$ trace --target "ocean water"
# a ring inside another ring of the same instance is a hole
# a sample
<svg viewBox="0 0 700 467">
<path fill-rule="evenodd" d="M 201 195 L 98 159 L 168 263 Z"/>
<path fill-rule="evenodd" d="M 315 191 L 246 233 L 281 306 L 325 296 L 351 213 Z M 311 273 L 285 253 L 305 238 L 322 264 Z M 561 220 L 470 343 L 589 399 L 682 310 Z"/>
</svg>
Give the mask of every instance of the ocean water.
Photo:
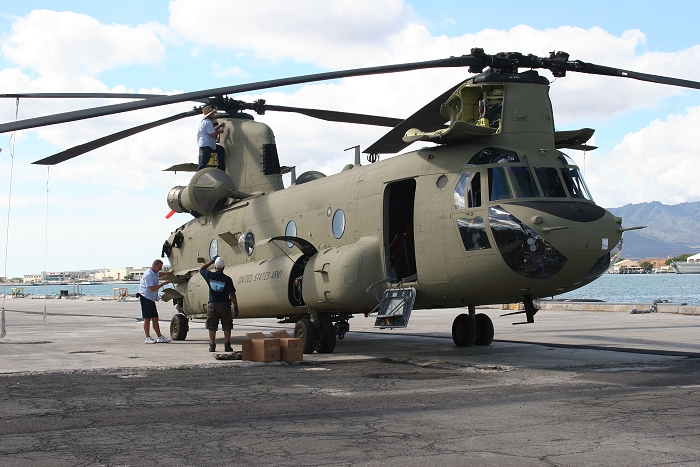
<svg viewBox="0 0 700 467">
<path fill-rule="evenodd" d="M 82 294 L 88 296 L 113 297 L 113 288 L 128 288 L 128 295 L 133 295 L 138 292 L 139 286 L 139 282 L 119 283 L 111 282 L 109 283 L 90 285 L 23 285 L 8 285 L 4 286 L 5 293 L 10 294 L 12 289 L 17 287 L 24 288 L 25 295 L 36 295 L 40 296 L 49 295 L 58 295 L 61 290 L 67 290 L 69 294 Z M 3 293 L 3 286 L 0 284 L 0 293 Z"/>
<path fill-rule="evenodd" d="M 654 300 L 667 300 L 674 303 L 685 303 L 689 305 L 700 306 L 700 274 L 674 274 L 604 274 L 593 282 L 579 289 L 556 296 L 554 298 L 581 299 L 596 299 L 608 302 L 629 303 L 650 303 Z"/>
<path fill-rule="evenodd" d="M 554 298 L 579 299 L 594 299 L 608 302 L 629 303 L 650 303 L 654 300 L 666 300 L 676 303 L 686 303 L 690 305 L 700 306 L 700 274 L 627 274 L 623 275 L 615 274 L 604 274 L 597 280 L 579 289 L 556 296 Z M 138 291 L 139 283 L 111 283 L 80 286 L 79 292 L 87 296 L 113 297 L 113 288 L 120 287 L 127 288 L 129 295 L 133 295 Z M 61 290 L 68 290 L 70 294 L 78 292 L 77 287 L 69 285 L 35 285 L 33 286 L 23 286 L 26 294 L 39 295 L 58 295 Z M 5 289 L 8 294 L 12 291 L 9 284 Z M 0 294 L 3 289 L 0 285 Z"/>
</svg>

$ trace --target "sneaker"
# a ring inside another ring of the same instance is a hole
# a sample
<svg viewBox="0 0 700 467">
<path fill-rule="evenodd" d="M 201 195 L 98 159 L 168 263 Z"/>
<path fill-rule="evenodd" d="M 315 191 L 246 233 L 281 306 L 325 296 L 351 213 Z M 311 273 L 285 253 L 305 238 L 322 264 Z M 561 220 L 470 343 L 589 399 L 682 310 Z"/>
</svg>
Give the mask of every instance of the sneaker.
<svg viewBox="0 0 700 467">
<path fill-rule="evenodd" d="M 215 352 L 216 350 L 216 344 L 214 343 L 210 343 L 209 348 L 209 352 Z"/>
<path fill-rule="evenodd" d="M 230 343 L 225 343 L 225 352 L 233 352 L 232 348 Z"/>
<path fill-rule="evenodd" d="M 145 344 L 154 344 L 157 342 L 152 337 L 148 336 L 145 340 Z"/>
<path fill-rule="evenodd" d="M 156 342 L 159 343 L 168 343 L 172 340 L 162 335 L 158 337 Z"/>
</svg>

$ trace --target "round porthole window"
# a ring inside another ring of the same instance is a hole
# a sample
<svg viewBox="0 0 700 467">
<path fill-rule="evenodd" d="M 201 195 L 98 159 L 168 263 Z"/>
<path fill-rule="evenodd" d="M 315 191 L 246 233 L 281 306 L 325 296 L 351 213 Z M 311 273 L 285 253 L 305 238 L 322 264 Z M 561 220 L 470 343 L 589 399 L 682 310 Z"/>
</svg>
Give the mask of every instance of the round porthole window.
<svg viewBox="0 0 700 467">
<path fill-rule="evenodd" d="M 218 242 L 216 238 L 213 238 L 210 244 L 209 251 L 209 258 L 213 258 L 214 256 L 218 255 Z"/>
<path fill-rule="evenodd" d="M 255 240 L 253 232 L 249 230 L 243 234 L 239 237 L 238 244 L 242 251 L 243 251 L 249 256 L 253 254 L 254 248 Z"/>
<path fill-rule="evenodd" d="M 443 175 L 442 175 L 437 179 L 436 184 L 439 189 L 440 189 L 444 188 L 447 184 L 448 180 L 447 176 Z"/>
<path fill-rule="evenodd" d="M 297 232 L 297 228 L 295 222 L 291 219 L 287 224 L 285 231 L 285 236 L 292 236 L 292 237 L 296 236 Z M 293 244 L 289 242 L 286 242 L 287 246 L 291 248 Z"/>
<path fill-rule="evenodd" d="M 340 209 L 338 209 L 333 216 L 332 223 L 332 228 L 335 238 L 341 238 L 344 232 L 345 226 L 345 217 L 344 212 Z"/>
</svg>

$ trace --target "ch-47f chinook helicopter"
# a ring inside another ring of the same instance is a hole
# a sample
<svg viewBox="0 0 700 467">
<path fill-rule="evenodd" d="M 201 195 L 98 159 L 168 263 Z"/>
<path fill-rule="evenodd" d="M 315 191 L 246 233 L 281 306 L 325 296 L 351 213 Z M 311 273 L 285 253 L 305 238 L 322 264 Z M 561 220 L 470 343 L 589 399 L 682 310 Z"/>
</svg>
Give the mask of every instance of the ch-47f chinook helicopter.
<svg viewBox="0 0 700 467">
<path fill-rule="evenodd" d="M 171 336 L 178 341 L 186 338 L 189 318 L 205 317 L 208 288 L 197 269 L 213 255 L 221 255 L 236 286 L 242 318 L 276 318 L 295 325 L 295 335 L 305 340 L 304 352 L 332 352 L 348 330 L 352 315 L 377 312 L 375 325 L 381 328 L 406 327 L 412 309 L 464 307 L 469 311 L 456 317 L 451 330 L 456 346 L 490 345 L 494 329 L 488 316 L 474 312 L 477 305 L 524 302 L 527 323 L 534 322 L 536 298 L 556 295 L 588 284 L 609 269 L 613 249 L 621 242 L 623 231 L 622 220 L 594 203 L 578 168 L 561 149 L 595 149 L 586 145 L 594 130 L 556 131 L 548 92 L 550 83 L 534 69 L 549 69 L 556 78 L 570 71 L 620 77 L 699 89 L 698 82 L 639 73 L 571 60 L 565 52 L 552 53 L 547 58 L 511 53 L 488 55 L 474 48 L 469 55 L 431 61 L 316 74 L 166 96 L 128 94 L 7 94 L 3 97 L 131 97 L 135 101 L 2 124 L 0 133 L 186 101 L 197 101 L 217 106 L 216 120 L 226 126 L 219 143 L 226 149 L 226 172 L 210 166 L 195 173 L 187 186 L 174 187 L 166 198 L 172 211 L 190 213 L 194 218 L 172 232 L 161 248 L 175 273 L 174 288 L 165 290 L 164 299 L 173 301 L 178 311 L 171 323 Z M 475 75 L 448 90 L 405 120 L 349 113 L 268 105 L 263 101 L 244 103 L 226 95 L 298 83 L 436 67 L 466 67 Z M 436 144 L 361 167 L 357 148 L 355 164 L 330 177 L 314 171 L 292 177 L 291 186 L 284 188 L 281 175 L 290 168 L 280 166 L 273 131 L 243 110 L 297 112 L 326 120 L 393 127 L 386 135 L 363 151 L 373 163 L 379 154 L 396 153 L 418 140 Z M 39 164 L 55 164 L 136 133 L 177 119 L 202 114 L 199 108 L 111 135 L 35 162 Z M 165 170 L 196 170 L 195 164 L 179 164 Z"/>
</svg>

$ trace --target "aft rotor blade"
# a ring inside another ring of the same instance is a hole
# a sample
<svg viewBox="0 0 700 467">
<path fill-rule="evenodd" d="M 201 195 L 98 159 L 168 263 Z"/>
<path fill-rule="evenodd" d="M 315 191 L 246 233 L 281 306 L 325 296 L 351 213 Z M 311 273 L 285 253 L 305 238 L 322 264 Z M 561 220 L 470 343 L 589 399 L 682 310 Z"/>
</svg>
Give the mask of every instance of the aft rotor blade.
<svg viewBox="0 0 700 467">
<path fill-rule="evenodd" d="M 0 98 L 54 98 L 77 99 L 85 98 L 96 99 L 107 99 L 111 98 L 122 99 L 148 99 L 152 98 L 163 97 L 163 94 L 151 94 L 129 93 L 18 93 L 14 94 L 9 93 L 5 94 L 0 94 Z M 202 98 L 204 99 L 194 99 L 193 102 L 209 103 L 208 99 Z"/>
<path fill-rule="evenodd" d="M 199 108 L 194 110 L 172 116 L 115 133 L 66 150 L 43 159 L 33 162 L 33 164 L 44 165 L 54 165 L 65 161 L 106 145 L 152 128 L 184 118 L 196 115 L 201 115 Z"/>
<path fill-rule="evenodd" d="M 402 122 L 363 151 L 363 153 L 372 154 L 396 153 L 402 150 L 411 144 L 404 142 L 402 138 L 409 129 L 414 128 L 418 128 L 427 132 L 434 131 L 443 127 L 446 120 L 440 113 L 441 105 L 465 82 L 463 81 L 443 93 Z"/>
<path fill-rule="evenodd" d="M 636 72 L 627 70 L 592 64 L 581 62 L 574 62 L 575 64 L 570 70 L 583 73 L 607 76 L 623 77 L 643 81 L 655 83 L 682 87 L 694 89 L 700 89 L 700 82 L 656 75 Z"/>
<path fill-rule="evenodd" d="M 390 73 L 421 69 L 443 67 L 482 66 L 490 56 L 480 56 L 464 55 L 459 57 L 394 65 L 372 67 L 330 72 L 257 82 L 167 96 L 156 97 L 132 102 L 116 104 L 28 119 L 0 125 L 0 133 L 32 128 L 114 114 L 129 111 L 212 97 L 284 86 L 351 77 Z"/>
<path fill-rule="evenodd" d="M 270 111 L 293 112 L 328 121 L 391 127 L 395 127 L 401 123 L 402 119 L 353 113 L 323 110 L 262 104 L 261 109 L 265 111 Z"/>
<path fill-rule="evenodd" d="M 20 93 L 14 94 L 8 93 L 6 94 L 0 94 L 0 98 L 68 98 L 72 99 L 81 98 L 134 98 L 138 99 L 147 98 L 160 97 L 163 95 L 153 94 L 121 93 Z"/>
</svg>

